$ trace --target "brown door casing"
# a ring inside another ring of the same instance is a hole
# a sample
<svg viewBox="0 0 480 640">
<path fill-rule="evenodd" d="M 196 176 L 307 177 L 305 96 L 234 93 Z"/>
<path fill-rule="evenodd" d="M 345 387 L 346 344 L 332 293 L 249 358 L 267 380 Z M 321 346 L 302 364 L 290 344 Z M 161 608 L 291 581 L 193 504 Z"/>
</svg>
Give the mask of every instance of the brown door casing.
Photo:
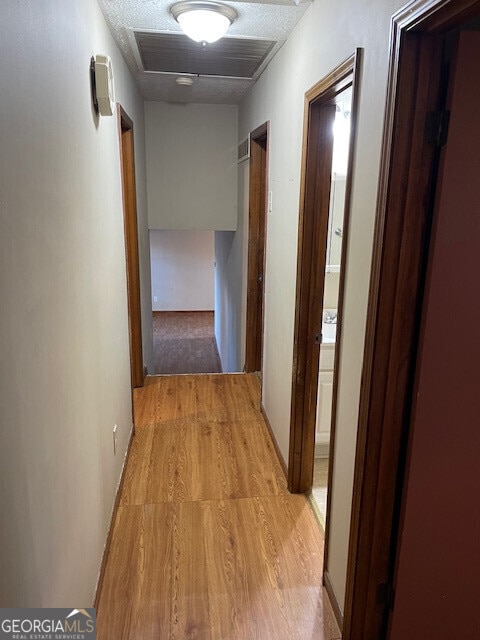
<svg viewBox="0 0 480 640">
<path fill-rule="evenodd" d="M 443 107 L 444 95 L 443 50 L 445 33 L 480 14 L 480 2 L 476 0 L 415 0 L 393 16 L 390 49 L 390 64 L 369 300 L 359 416 L 344 620 L 344 640 L 370 639 L 379 640 L 386 637 L 389 612 L 393 602 L 392 581 L 398 538 L 405 466 L 405 453 L 408 440 L 417 349 L 439 153 L 439 143 L 442 137 L 441 120 L 436 115 Z"/>
<path fill-rule="evenodd" d="M 141 321 L 140 283 L 139 264 L 138 237 L 136 197 L 135 168 L 133 123 L 121 106 L 117 105 L 120 141 L 124 219 L 127 286 L 131 377 L 132 388 L 143 386 L 144 378 Z"/>
<path fill-rule="evenodd" d="M 246 336 L 245 372 L 260 372 L 262 368 L 264 297 L 265 262 L 268 162 L 268 136 L 269 126 L 266 122 L 250 134 L 249 208 L 247 287 Z"/>
<path fill-rule="evenodd" d="M 480 321 L 480 299 L 478 295 L 478 275 L 480 271 L 480 230 L 478 211 L 478 191 L 480 124 L 477 108 L 480 98 L 477 67 L 471 62 L 480 60 L 480 31 L 463 30 L 449 38 L 445 62 L 450 67 L 450 81 L 447 93 L 448 133 L 443 135 L 444 145 L 441 150 L 424 295 L 407 457 L 405 487 L 402 500 L 401 534 L 394 578 L 395 606 L 392 612 L 388 637 L 397 640 L 431 637 L 437 640 L 450 640 L 452 636 L 480 638 L 480 622 L 477 609 L 480 562 L 477 530 L 474 524 L 480 490 L 478 420 L 478 383 L 480 376 L 480 341 L 476 338 Z M 451 309 L 461 321 L 451 337 Z"/>
<path fill-rule="evenodd" d="M 335 114 L 335 97 L 353 85 L 350 148 L 345 204 L 344 232 L 342 246 L 340 289 L 338 307 L 339 320 L 342 313 L 345 265 L 348 243 L 349 207 L 351 192 L 351 167 L 355 134 L 356 90 L 361 53 L 358 51 L 308 91 L 305 98 L 304 135 L 302 165 L 297 274 L 290 441 L 288 476 L 289 490 L 293 492 L 307 492 L 312 488 L 314 457 L 316 409 L 320 345 L 316 343 L 315 336 L 321 331 L 328 227 L 333 143 L 333 125 Z M 337 344 L 335 360 L 331 442 L 331 451 L 333 451 L 335 436 L 334 430 L 338 361 L 341 336 L 341 319 L 337 327 Z"/>
</svg>

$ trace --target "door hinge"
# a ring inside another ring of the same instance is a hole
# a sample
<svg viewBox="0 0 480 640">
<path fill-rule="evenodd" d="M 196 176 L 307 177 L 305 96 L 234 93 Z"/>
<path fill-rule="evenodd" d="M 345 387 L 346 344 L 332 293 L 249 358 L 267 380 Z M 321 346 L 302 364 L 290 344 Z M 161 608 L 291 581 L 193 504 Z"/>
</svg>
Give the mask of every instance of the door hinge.
<svg viewBox="0 0 480 640">
<path fill-rule="evenodd" d="M 378 602 L 390 610 L 393 609 L 395 596 L 395 591 L 393 585 L 390 583 L 383 583 L 378 585 L 377 590 L 377 598 Z"/>
<path fill-rule="evenodd" d="M 450 111 L 446 110 L 441 111 L 434 111 L 427 113 L 425 127 L 425 135 L 427 143 L 434 145 L 437 147 L 443 147 L 447 141 L 450 117 Z"/>
</svg>

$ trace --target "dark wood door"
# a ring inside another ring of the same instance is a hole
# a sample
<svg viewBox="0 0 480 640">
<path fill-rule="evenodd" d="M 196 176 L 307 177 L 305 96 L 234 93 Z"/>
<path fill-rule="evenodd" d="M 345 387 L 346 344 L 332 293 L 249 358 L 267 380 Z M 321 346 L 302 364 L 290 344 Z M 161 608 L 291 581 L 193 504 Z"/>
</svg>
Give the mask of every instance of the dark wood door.
<svg viewBox="0 0 480 640">
<path fill-rule="evenodd" d="M 480 98 L 477 67 L 471 62 L 480 60 L 480 32 L 465 32 L 461 34 L 449 90 L 450 121 L 447 142 L 443 149 L 438 180 L 420 336 L 404 499 L 404 514 L 401 528 L 394 604 L 389 638 L 393 640 L 433 638 L 443 640 L 454 638 L 480 638 L 480 620 L 476 609 L 478 600 L 480 513 L 478 506 L 480 439 L 479 421 L 480 341 L 478 334 L 480 323 L 479 277 L 480 271 L 480 209 L 478 191 L 480 171 L 480 117 L 477 110 Z"/>
</svg>

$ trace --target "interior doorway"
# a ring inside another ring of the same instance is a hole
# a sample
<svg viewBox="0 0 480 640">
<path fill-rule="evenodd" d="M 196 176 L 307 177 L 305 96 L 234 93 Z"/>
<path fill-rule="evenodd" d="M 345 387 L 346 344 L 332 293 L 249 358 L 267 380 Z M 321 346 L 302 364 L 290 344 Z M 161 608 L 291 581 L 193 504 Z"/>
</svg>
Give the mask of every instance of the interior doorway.
<svg viewBox="0 0 480 640">
<path fill-rule="evenodd" d="M 326 493 L 326 503 L 320 506 L 319 519 L 325 531 L 323 579 L 340 627 L 342 626 L 342 616 L 332 587 L 328 569 L 329 503 L 335 448 L 336 406 L 340 356 L 345 273 L 347 251 L 357 108 L 360 76 L 361 50 L 357 51 L 308 91 L 305 97 L 305 119 L 301 186 L 293 367 L 290 441 L 290 452 L 288 470 L 288 485 L 291 492 L 311 493 L 314 478 L 316 443 L 318 427 L 322 427 L 328 436 L 327 446 L 328 466 L 323 465 L 323 489 Z M 336 272 L 338 278 L 332 307 L 325 307 L 325 301 L 330 295 L 327 277 Z M 332 236 L 340 240 L 338 248 L 332 245 Z M 335 172 L 341 156 L 342 171 Z M 332 360 L 324 372 L 318 370 L 324 368 L 328 359 Z M 342 118 L 342 131 L 337 131 Z"/>
<path fill-rule="evenodd" d="M 142 340 L 142 334 L 139 263 L 136 191 L 133 123 L 119 103 L 117 109 L 119 126 L 123 201 L 127 286 L 130 354 L 131 384 L 133 388 L 142 386 L 144 382 L 144 374 Z"/>
<path fill-rule="evenodd" d="M 269 123 L 265 123 L 250 134 L 249 204 L 248 245 L 247 287 L 246 333 L 245 372 L 262 372 L 264 305 L 265 258 L 268 172 L 268 145 Z"/>
<path fill-rule="evenodd" d="M 332 169 L 334 142 L 334 127 L 337 108 L 343 101 L 347 91 L 351 90 L 349 145 L 344 197 L 342 210 L 343 222 L 339 232 L 342 236 L 342 244 L 339 257 L 339 272 L 336 332 L 336 344 L 340 344 L 345 264 L 348 241 L 349 209 L 351 188 L 351 165 L 353 161 L 353 150 L 360 50 L 340 65 L 307 92 L 306 99 L 301 189 L 294 344 L 290 446 L 288 473 L 289 490 L 293 492 L 310 492 L 313 480 L 320 353 L 323 333 L 328 333 L 327 323 L 323 322 L 325 283 L 328 247 L 330 209 L 334 199 L 332 195 Z M 339 348 L 336 348 L 333 369 L 332 394 L 332 407 L 329 449 L 331 460 L 335 439 L 335 411 L 336 377 L 338 370 Z"/>
<path fill-rule="evenodd" d="M 480 488 L 478 461 L 480 442 L 478 435 L 478 386 L 480 378 L 480 341 L 476 336 L 480 322 L 480 306 L 478 276 L 480 272 L 480 232 L 478 186 L 480 171 L 480 120 L 477 108 L 480 98 L 478 71 L 472 60 L 480 60 L 480 31 L 464 30 L 447 40 L 445 56 L 450 68 L 446 107 L 449 116 L 448 135 L 444 134 L 445 144 L 442 148 L 434 204 L 432 229 L 423 303 L 407 459 L 407 471 L 402 502 L 401 526 L 402 532 L 398 547 L 394 577 L 395 607 L 390 616 L 388 637 L 392 640 L 423 638 L 427 635 L 443 640 L 453 637 L 480 637 L 480 622 L 477 611 L 480 556 L 478 549 L 478 495 Z M 450 309 L 454 311 L 462 329 L 451 331 Z"/>
<path fill-rule="evenodd" d="M 345 225 L 345 202 L 350 140 L 352 101 L 352 87 L 347 87 L 335 97 L 335 113 L 333 125 L 333 142 L 330 193 L 325 273 L 323 296 L 323 309 L 321 323 L 320 358 L 318 380 L 315 437 L 315 455 L 312 494 L 312 505 L 324 530 L 326 527 L 330 450 L 335 352 L 337 345 L 336 333 L 338 320 L 338 306 L 340 290 L 342 245 Z"/>
<path fill-rule="evenodd" d="M 200 373 L 218 373 L 222 372 L 215 332 L 215 259 L 214 232 L 207 230 L 181 229 L 150 229 L 150 252 L 151 272 L 153 344 L 153 373 L 158 375 Z"/>
<path fill-rule="evenodd" d="M 417 355 L 425 338 L 425 293 L 431 285 L 430 274 L 438 225 L 436 203 L 442 176 L 442 157 L 449 144 L 448 121 L 448 103 L 451 61 L 451 42 L 444 37 L 480 15 L 480 2 L 471 0 L 415 0 L 393 16 L 388 89 L 375 238 L 360 405 L 346 597 L 344 639 L 389 637 L 389 621 L 395 599 L 394 578 L 407 494 L 405 481 L 415 446 L 412 429 L 412 409 L 416 404 Z M 455 610 L 455 634 L 465 635 L 462 623 L 472 619 L 473 608 L 463 596 L 459 599 L 467 608 Z M 422 600 L 417 618 L 429 622 L 441 620 Z M 425 458 L 431 466 L 436 459 L 439 443 L 437 437 L 430 443 L 435 449 Z M 452 480 L 462 477 L 470 462 L 466 459 L 457 463 L 464 466 L 458 476 L 454 467 L 451 471 Z M 468 547 L 468 542 L 458 536 L 448 549 Z M 478 237 L 478 215 L 475 229 L 465 230 L 470 243 Z M 437 598 L 437 605 L 443 616 L 450 603 Z M 470 485 L 467 490 L 457 494 L 457 498 L 476 494 Z M 456 197 L 460 196 L 462 176 L 455 181 Z M 455 573 L 463 564 L 452 557 Z M 443 528 L 437 531 L 439 540 L 445 540 Z M 461 590 L 456 573 L 454 588 Z M 475 76 L 474 56 L 469 63 Z M 460 215 L 458 231 L 463 239 Z M 473 593 L 470 584 L 463 595 Z M 475 633 L 469 623 L 466 634 Z M 474 303 L 469 293 L 464 300 Z M 441 566 L 449 553 L 438 561 Z M 448 243 L 455 241 L 449 233 Z M 456 209 L 449 214 L 459 216 Z M 471 334 L 466 330 L 467 343 Z M 439 586 L 431 582 L 429 588 Z M 442 334 L 440 341 L 449 337 Z"/>
</svg>

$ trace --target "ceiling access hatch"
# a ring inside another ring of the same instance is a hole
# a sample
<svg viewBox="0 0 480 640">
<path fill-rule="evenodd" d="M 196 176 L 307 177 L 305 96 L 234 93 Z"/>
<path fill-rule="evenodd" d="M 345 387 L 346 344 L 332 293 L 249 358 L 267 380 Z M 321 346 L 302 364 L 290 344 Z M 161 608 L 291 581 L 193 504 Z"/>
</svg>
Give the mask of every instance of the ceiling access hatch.
<svg viewBox="0 0 480 640">
<path fill-rule="evenodd" d="M 260 39 L 225 37 L 216 42 L 205 46 L 192 40 L 183 34 L 173 33 L 145 32 L 135 31 L 135 38 L 143 68 L 147 72 L 188 74 L 253 79 L 277 43 L 276 41 Z"/>
</svg>

